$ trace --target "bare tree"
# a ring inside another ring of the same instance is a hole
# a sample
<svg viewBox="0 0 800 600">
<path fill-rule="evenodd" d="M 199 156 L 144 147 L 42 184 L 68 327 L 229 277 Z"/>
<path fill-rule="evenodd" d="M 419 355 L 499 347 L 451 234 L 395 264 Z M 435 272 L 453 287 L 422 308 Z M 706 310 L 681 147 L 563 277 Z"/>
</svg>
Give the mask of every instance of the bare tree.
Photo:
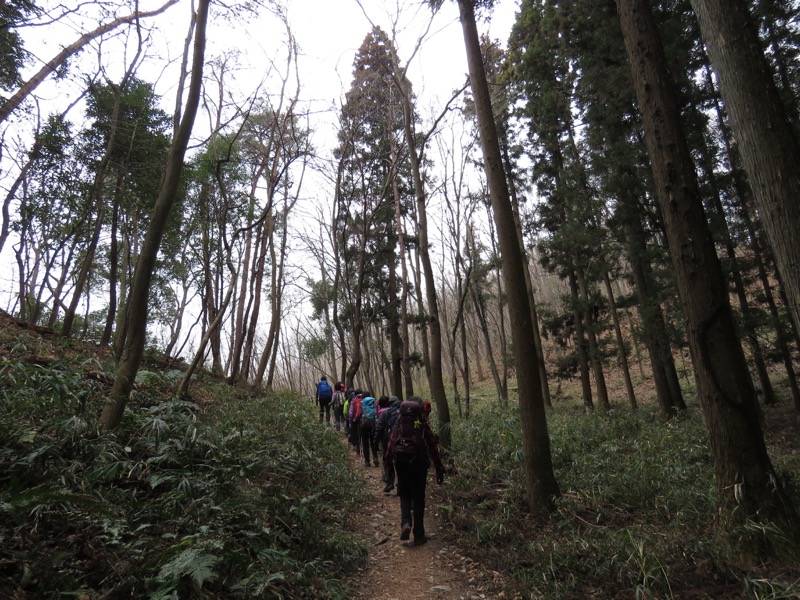
<svg viewBox="0 0 800 600">
<path fill-rule="evenodd" d="M 199 104 L 206 40 L 206 29 L 209 5 L 209 0 L 198 0 L 194 26 L 194 45 L 190 83 L 185 110 L 178 129 L 171 146 L 161 186 L 137 263 L 129 302 L 130 308 L 127 321 L 127 335 L 125 345 L 108 401 L 102 412 L 101 422 L 104 427 L 114 430 L 120 423 L 144 352 L 148 314 L 148 301 L 151 279 L 167 219 L 176 197 L 185 154 Z"/>
<path fill-rule="evenodd" d="M 180 1 L 178 0 L 168 0 L 165 4 L 151 11 L 141 12 L 137 11 L 130 14 L 113 20 L 98 27 L 92 31 L 84 34 L 67 46 L 47 63 L 32 77 L 21 85 L 17 91 L 4 101 L 0 107 L 0 123 L 4 122 L 9 116 L 48 76 L 54 72 L 70 58 L 82 49 L 93 40 L 123 25 L 137 22 L 141 19 L 159 15 Z"/>
</svg>

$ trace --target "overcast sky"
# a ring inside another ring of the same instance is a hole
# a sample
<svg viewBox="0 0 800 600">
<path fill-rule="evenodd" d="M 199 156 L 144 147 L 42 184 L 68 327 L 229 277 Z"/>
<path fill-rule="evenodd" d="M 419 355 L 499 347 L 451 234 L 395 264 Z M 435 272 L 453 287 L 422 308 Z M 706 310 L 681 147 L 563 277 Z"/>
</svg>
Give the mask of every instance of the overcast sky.
<svg viewBox="0 0 800 600">
<path fill-rule="evenodd" d="M 356 0 L 276 0 L 288 7 L 288 23 L 300 49 L 299 72 L 302 105 L 313 114 L 314 146 L 323 153 L 332 151 L 339 106 L 351 82 L 354 55 L 371 28 L 370 20 L 395 36 L 402 65 L 411 62 L 408 73 L 418 100 L 417 109 L 424 122 L 429 114 L 439 112 L 452 90 L 463 85 L 467 70 L 462 34 L 455 0 L 447 0 L 429 28 L 430 10 L 422 0 L 361 0 L 367 15 Z M 284 69 L 286 31 L 279 19 L 263 10 L 261 15 L 227 21 L 216 17 L 209 23 L 207 59 L 212 60 L 239 50 L 237 80 L 229 84 L 229 91 L 238 86 L 245 96 L 252 92 L 274 61 L 275 69 Z M 71 69 L 61 81 L 49 77 L 35 92 L 42 113 L 62 112 L 85 87 L 85 75 L 96 73 L 100 63 L 107 78 L 118 82 L 133 54 L 130 43 L 136 39 L 132 29 L 121 35 L 119 29 L 99 43 L 93 43 L 71 61 Z M 147 21 L 147 27 L 156 26 L 137 76 L 156 84 L 156 91 L 163 96 L 163 108 L 171 114 L 174 107 L 178 67 L 189 20 L 190 1 L 183 0 L 164 14 Z M 95 5 L 86 3 L 77 13 L 44 27 L 21 30 L 35 59 L 22 76 L 26 80 L 65 47 L 110 18 L 88 14 Z M 0 167 L 0 183 L 5 190 L 19 171 L 11 163 L 23 157 L 29 145 L 36 114 L 19 112 L 2 127 L 6 146 Z M 517 0 L 497 0 L 490 22 L 480 21 L 478 29 L 505 44 L 517 9 Z M 8 243 L 0 257 L 0 298 L 14 289 L 14 265 Z M 203 138 L 210 118 L 201 111 L 195 126 L 196 139 Z M 152 10 L 166 0 L 139 0 L 141 10 Z M 79 104 L 70 111 L 68 118 L 79 122 L 83 113 Z M 44 18 L 53 17 L 63 11 L 55 0 Z M 415 57 L 410 58 L 416 44 L 427 28 L 427 36 Z M 262 93 L 275 94 L 275 80 L 262 87 Z M 122 8 L 116 15 L 129 14 Z"/>
<path fill-rule="evenodd" d="M 391 35 L 394 28 L 397 32 L 397 43 L 401 59 L 404 64 L 408 62 L 417 41 L 430 21 L 430 9 L 419 0 L 361 0 L 367 12 L 366 16 L 356 0 L 289 0 L 289 21 L 298 41 L 306 55 L 303 65 L 305 71 L 312 76 L 314 88 L 331 95 L 349 87 L 353 60 L 356 52 L 371 27 L 369 20 L 380 26 Z M 460 86 L 467 70 L 463 41 L 456 3 L 448 0 L 434 20 L 426 39 L 417 56 L 411 61 L 410 76 L 418 97 L 446 96 L 450 90 Z M 488 31 L 505 45 L 513 20 L 517 2 L 513 0 L 499 0 L 492 14 L 492 23 L 481 22 L 479 26 L 482 32 Z"/>
</svg>

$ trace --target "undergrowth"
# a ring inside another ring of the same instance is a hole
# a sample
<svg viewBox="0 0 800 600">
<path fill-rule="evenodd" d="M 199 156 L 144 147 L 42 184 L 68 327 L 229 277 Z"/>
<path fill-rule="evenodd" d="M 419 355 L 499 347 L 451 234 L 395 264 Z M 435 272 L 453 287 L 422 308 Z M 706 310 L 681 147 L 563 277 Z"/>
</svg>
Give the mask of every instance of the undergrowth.
<svg viewBox="0 0 800 600">
<path fill-rule="evenodd" d="M 112 433 L 101 431 L 97 423 L 103 397 L 100 379 L 85 376 L 103 370 L 100 363 L 84 364 L 57 360 L 44 366 L 8 359 L 0 362 L 0 562 L 0 596 L 24 598 L 258 598 L 347 598 L 342 579 L 364 554 L 364 547 L 347 532 L 346 516 L 363 500 L 363 482 L 349 470 L 337 436 L 322 432 L 307 407 L 303 408 L 289 395 L 257 396 L 220 384 L 206 393 L 215 399 L 204 406 L 170 397 L 181 374 L 143 371 L 121 427 Z"/>
<path fill-rule="evenodd" d="M 653 409 L 598 411 L 584 415 L 576 405 L 558 404 L 547 415 L 555 473 L 561 490 L 554 516 L 539 520 L 526 515 L 521 430 L 518 408 L 504 409 L 488 401 L 477 404 L 470 421 L 457 421 L 453 427 L 453 461 L 460 475 L 449 479 L 439 514 L 463 539 L 463 545 L 475 547 L 487 567 L 506 573 L 512 582 L 507 592 L 522 598 L 795 598 L 800 596 L 800 573 L 795 569 L 771 568 L 771 564 L 745 567 L 734 551 L 730 533 L 717 534 L 713 469 L 705 426 L 697 409 L 664 424 Z M 777 455 L 773 461 L 794 499 L 800 499 L 796 489 L 797 457 Z M 758 532 L 780 543 L 780 531 Z M 747 537 L 747 524 L 733 533 Z"/>
</svg>

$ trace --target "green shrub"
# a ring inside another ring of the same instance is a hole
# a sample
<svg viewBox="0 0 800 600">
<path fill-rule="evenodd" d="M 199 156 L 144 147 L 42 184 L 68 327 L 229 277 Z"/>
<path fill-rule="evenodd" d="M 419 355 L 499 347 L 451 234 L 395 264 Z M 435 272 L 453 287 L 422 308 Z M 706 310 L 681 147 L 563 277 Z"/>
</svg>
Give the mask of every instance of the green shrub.
<svg viewBox="0 0 800 600">
<path fill-rule="evenodd" d="M 513 404 L 507 409 L 489 402 L 477 404 L 469 421 L 454 421 L 452 458 L 459 474 L 449 480 L 440 512 L 449 528 L 465 537 L 464 546 L 477 548 L 486 566 L 511 576 L 510 591 L 526 598 L 625 597 L 646 598 L 686 597 L 698 582 L 729 596 L 753 593 L 778 594 L 767 590 L 795 589 L 780 581 L 768 582 L 746 573 L 730 550 L 737 545 L 715 533 L 716 495 L 707 432 L 700 413 L 694 408 L 665 424 L 654 409 L 597 411 L 585 414 L 577 402 L 557 404 L 547 415 L 554 469 L 562 494 L 550 519 L 534 519 L 525 510 L 525 487 L 519 411 Z M 780 532 L 758 532 L 762 536 L 780 544 Z M 795 478 L 787 476 L 787 488 L 798 498 Z M 790 470 L 778 459 L 778 469 Z"/>
<path fill-rule="evenodd" d="M 9 595 L 17 592 L 43 598 L 93 593 L 132 597 L 263 598 L 346 598 L 342 577 L 362 560 L 365 550 L 347 530 L 347 517 L 363 499 L 363 480 L 351 472 L 338 437 L 321 431 L 310 412 L 299 408 L 296 397 L 231 393 L 230 387 L 220 385 L 214 396 L 221 399 L 202 410 L 197 404 L 168 397 L 176 378 L 152 373 L 143 378 L 121 427 L 112 433 L 100 431 L 97 420 L 104 398 L 82 372 L 61 364 L 44 368 L 8 362 L 0 367 L 0 407 L 9 418 L 2 420 L 0 466 L 0 515 L 4 553 L 17 566 L 8 573 Z"/>
</svg>

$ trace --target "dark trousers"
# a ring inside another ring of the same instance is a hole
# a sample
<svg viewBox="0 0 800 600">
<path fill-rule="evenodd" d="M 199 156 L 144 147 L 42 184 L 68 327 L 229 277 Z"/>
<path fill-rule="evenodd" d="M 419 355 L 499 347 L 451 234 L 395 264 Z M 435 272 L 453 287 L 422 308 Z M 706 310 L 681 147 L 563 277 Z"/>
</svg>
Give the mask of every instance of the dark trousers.
<svg viewBox="0 0 800 600">
<path fill-rule="evenodd" d="M 390 457 L 387 456 L 386 451 L 387 442 L 383 439 L 380 443 L 381 449 L 381 454 L 383 458 L 383 479 L 384 483 L 394 485 L 395 479 L 395 469 L 393 461 Z"/>
<path fill-rule="evenodd" d="M 331 400 L 319 400 L 319 421 L 321 422 L 325 421 L 329 426 L 331 419 Z"/>
<path fill-rule="evenodd" d="M 415 539 L 421 538 L 425 535 L 424 520 L 425 500 L 428 465 L 422 462 L 406 464 L 396 463 L 395 468 L 397 479 L 397 487 L 401 508 L 401 527 L 407 523 L 412 526 Z"/>
<path fill-rule="evenodd" d="M 351 423 L 349 429 L 349 442 L 353 447 L 355 452 L 360 455 L 361 453 L 361 444 L 359 434 L 359 428 L 357 423 Z"/>
<path fill-rule="evenodd" d="M 366 427 L 359 427 L 359 432 L 362 448 L 362 454 L 365 462 L 368 466 L 370 462 L 370 455 L 372 455 L 374 463 L 377 467 L 378 463 L 378 452 L 377 441 L 373 439 L 373 426 L 368 426 Z"/>
</svg>

